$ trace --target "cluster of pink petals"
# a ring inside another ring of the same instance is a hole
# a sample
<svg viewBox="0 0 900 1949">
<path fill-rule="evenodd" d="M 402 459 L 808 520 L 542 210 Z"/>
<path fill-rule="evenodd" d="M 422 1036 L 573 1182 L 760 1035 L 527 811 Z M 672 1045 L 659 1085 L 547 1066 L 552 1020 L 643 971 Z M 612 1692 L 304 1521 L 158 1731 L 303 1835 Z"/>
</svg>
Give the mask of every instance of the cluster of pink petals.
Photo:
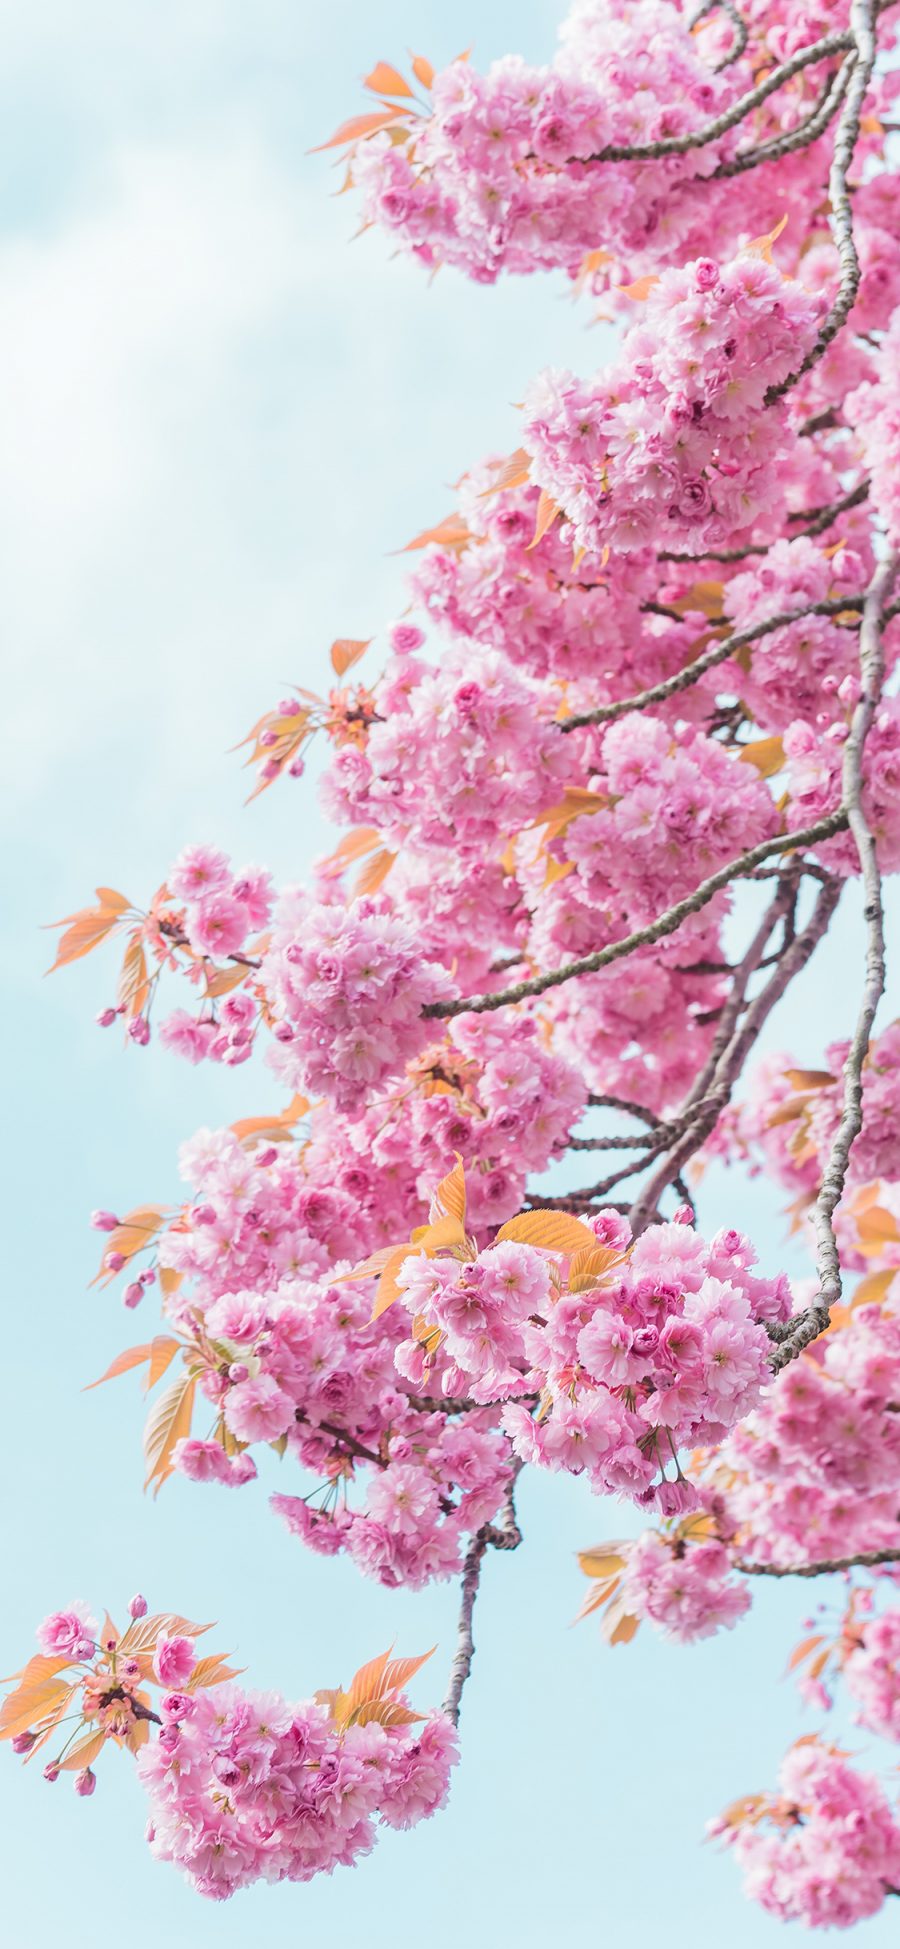
<svg viewBox="0 0 900 1949">
<path fill-rule="evenodd" d="M 769 390 L 799 366 L 813 342 L 821 308 L 817 299 L 754 253 L 745 253 L 720 266 L 704 257 L 680 270 L 665 270 L 651 290 L 614 363 L 584 382 L 569 372 L 547 372 L 529 387 L 525 401 L 523 444 L 532 457 L 534 480 L 569 517 L 579 546 L 596 553 L 607 545 L 625 553 L 654 541 L 698 555 L 767 529 L 772 538 L 784 511 L 780 466 L 795 440 L 783 402 L 766 403 Z"/>
<path fill-rule="evenodd" d="M 484 1251 L 473 1264 L 411 1257 L 397 1277 L 409 1312 L 442 1335 L 437 1361 L 417 1340 L 397 1349 L 399 1370 L 418 1385 L 439 1383 L 446 1392 L 467 1391 L 481 1403 L 506 1401 L 502 1423 L 524 1461 L 587 1476 L 592 1488 L 658 1504 L 666 1515 L 691 1504 L 692 1491 L 666 1479 L 666 1470 L 681 1445 L 719 1440 L 758 1402 L 767 1372 L 765 1321 L 786 1317 L 791 1300 L 785 1279 L 763 1280 L 750 1271 L 755 1255 L 742 1235 L 726 1230 L 707 1243 L 686 1224 L 659 1224 L 643 1234 L 630 1251 L 628 1226 L 610 1212 L 595 1221 L 599 1239 L 623 1255 L 598 1288 L 559 1297 L 550 1256 L 530 1246 L 503 1241 Z M 518 1393 L 540 1396 L 540 1412 L 508 1398 Z"/>
<path fill-rule="evenodd" d="M 799 1920 L 812 1927 L 848 1927 L 877 1913 L 900 1883 L 900 1825 L 877 1779 L 852 1767 L 843 1756 L 816 1742 L 800 1743 L 788 1753 L 779 1771 L 777 1795 L 765 1796 L 750 1820 L 732 1826 L 726 1817 L 710 1822 L 710 1832 L 729 1846 L 743 1871 L 744 1893 L 780 1920 Z"/>
<path fill-rule="evenodd" d="M 328 815 L 344 823 L 375 826 L 389 846 L 451 847 L 463 855 L 494 847 L 498 833 L 515 831 L 560 799 L 574 760 L 565 738 L 552 722 L 553 710 L 545 691 L 498 651 L 458 645 L 435 667 L 407 655 L 392 663 L 374 692 L 376 715 L 363 746 L 348 742 L 340 744 L 324 782 L 324 802 Z"/>
<path fill-rule="evenodd" d="M 894 1406 L 900 1394 L 900 1319 L 873 1304 L 859 1307 L 848 1324 L 780 1376 L 761 1407 L 733 1434 L 723 1454 L 729 1527 L 738 1533 L 742 1556 L 783 1566 L 827 1560 L 869 1550 L 900 1546 L 896 1486 L 900 1457 L 900 1428 Z"/>
<path fill-rule="evenodd" d="M 750 1607 L 751 1597 L 747 1583 L 733 1577 L 728 1549 L 715 1538 L 692 1541 L 671 1538 L 649 1529 L 630 1547 L 620 1595 L 625 1612 L 652 1623 L 667 1640 L 686 1644 L 714 1634 L 719 1628 L 732 1628 Z"/>
<path fill-rule="evenodd" d="M 788 759 L 788 817 L 795 830 L 834 811 L 841 805 L 843 746 L 849 734 L 849 711 L 819 736 L 808 723 L 795 719 L 784 733 L 784 749 Z M 889 696 L 882 700 L 866 740 L 862 807 L 875 840 L 879 866 L 886 875 L 900 870 L 900 700 Z M 843 831 L 817 844 L 814 852 L 831 871 L 846 876 L 859 874 L 859 857 L 851 835 Z"/>
<path fill-rule="evenodd" d="M 879 346 L 874 376 L 857 389 L 845 402 L 846 417 L 861 438 L 866 467 L 871 476 L 873 493 L 893 543 L 900 543 L 900 484 L 897 461 L 900 443 L 900 313 L 895 312 L 889 328 Z M 895 262 L 895 253 L 890 251 L 886 260 L 889 265 Z"/>
<path fill-rule="evenodd" d="M 855 1704 L 857 1722 L 879 1736 L 894 1741 L 900 1741 L 900 1613 L 895 1609 L 865 1618 L 842 1664 L 842 1673 L 847 1689 Z"/>
<path fill-rule="evenodd" d="M 341 905 L 311 904 L 306 896 L 288 892 L 278 902 L 270 945 L 264 958 L 260 978 L 276 1021 L 277 1052 L 271 1057 L 291 1087 L 327 1097 L 339 1112 L 353 1112 L 385 1087 L 423 1047 L 429 1030 L 421 1012 L 424 1005 L 452 995 L 453 985 L 443 968 L 423 957 L 421 940 L 372 900 L 360 900 L 348 911 Z"/>
<path fill-rule="evenodd" d="M 377 1825 L 405 1829 L 436 1812 L 445 1802 L 457 1744 L 451 1722 L 438 1712 L 419 1725 L 385 1727 L 375 1722 L 337 1730 L 325 1705 L 310 1701 L 291 1706 L 276 1694 L 248 1693 L 232 1686 L 164 1701 L 163 1732 L 139 1755 L 139 1773 L 151 1801 L 150 1844 L 155 1857 L 176 1863 L 200 1894 L 223 1900 L 257 1879 L 303 1881 L 356 1861 L 374 1846 Z"/>
</svg>

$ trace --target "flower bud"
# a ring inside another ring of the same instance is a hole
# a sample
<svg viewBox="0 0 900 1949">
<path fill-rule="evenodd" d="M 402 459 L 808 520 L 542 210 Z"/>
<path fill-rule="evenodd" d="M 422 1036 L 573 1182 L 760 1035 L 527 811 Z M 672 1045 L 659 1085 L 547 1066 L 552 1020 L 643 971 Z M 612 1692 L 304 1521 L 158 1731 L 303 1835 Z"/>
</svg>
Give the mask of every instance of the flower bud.
<svg viewBox="0 0 900 1949">
<path fill-rule="evenodd" d="M 49 1783 L 53 1783 L 58 1779 L 60 1770 L 57 1764 L 50 1763 L 43 1768 L 43 1777 Z"/>
<path fill-rule="evenodd" d="M 117 1012 L 115 1008 L 111 1007 L 107 1007 L 97 1014 L 95 1018 L 97 1025 L 105 1028 L 113 1025 L 117 1018 Z"/>
<path fill-rule="evenodd" d="M 117 1272 L 122 1269 L 126 1262 L 126 1255 L 120 1251 L 114 1250 L 106 1254 L 104 1264 L 104 1269 L 110 1272 Z"/>
<path fill-rule="evenodd" d="M 96 1776 L 90 1767 L 77 1774 L 74 1781 L 75 1793 L 82 1797 L 89 1797 L 94 1793 L 96 1785 Z"/>
<path fill-rule="evenodd" d="M 123 1295 L 123 1304 L 130 1310 L 135 1308 L 141 1301 L 144 1295 L 144 1289 L 141 1281 L 137 1280 L 131 1282 L 125 1289 Z"/>
<path fill-rule="evenodd" d="M 13 1752 L 18 1755 L 23 1755 L 28 1753 L 36 1741 L 37 1735 L 29 1730 L 12 1736 L 11 1743 Z"/>
<path fill-rule="evenodd" d="M 138 1593 L 133 1596 L 128 1605 L 129 1616 L 136 1620 L 144 1617 L 147 1613 L 148 1607 L 146 1598 L 142 1594 Z"/>
<path fill-rule="evenodd" d="M 120 1221 L 115 1215 L 108 1211 L 102 1210 L 95 1210 L 91 1215 L 90 1224 L 95 1229 L 110 1232 L 117 1228 Z"/>
</svg>

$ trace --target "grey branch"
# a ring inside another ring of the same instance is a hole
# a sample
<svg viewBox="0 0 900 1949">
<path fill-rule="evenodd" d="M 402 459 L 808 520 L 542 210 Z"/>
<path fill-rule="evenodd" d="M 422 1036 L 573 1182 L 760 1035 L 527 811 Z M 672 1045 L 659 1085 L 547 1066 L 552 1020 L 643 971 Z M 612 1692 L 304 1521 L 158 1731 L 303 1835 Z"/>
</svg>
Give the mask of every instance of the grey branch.
<svg viewBox="0 0 900 1949">
<path fill-rule="evenodd" d="M 560 729 L 565 732 L 591 725 L 612 722 L 632 711 L 644 709 L 694 685 L 709 670 L 726 661 L 742 648 L 779 629 L 813 615 L 830 615 L 861 607 L 863 597 L 848 596 L 828 599 L 798 609 L 786 610 L 725 638 L 674 675 L 628 698 L 558 720 Z"/>
<path fill-rule="evenodd" d="M 788 81 L 805 68 L 856 48 L 858 44 L 853 32 L 830 34 L 800 50 L 770 72 L 763 81 L 744 95 L 727 110 L 698 130 L 644 144 L 610 144 L 586 158 L 569 158 L 574 162 L 583 160 L 588 163 L 658 159 L 668 155 L 683 154 L 707 145 L 736 126 Z"/>
<path fill-rule="evenodd" d="M 523 1464 L 517 1459 L 513 1464 L 510 1483 L 506 1493 L 502 1525 L 484 1524 L 472 1538 L 464 1560 L 456 1647 L 451 1664 L 443 1710 L 456 1727 L 459 1722 L 463 1689 L 470 1674 L 475 1649 L 473 1631 L 473 1613 L 480 1582 L 482 1561 L 488 1548 L 510 1550 L 518 1547 L 522 1539 L 516 1516 L 514 1500 L 515 1484 Z"/>
<path fill-rule="evenodd" d="M 427 1004 L 421 1012 L 424 1018 L 447 1018 L 466 1013 L 476 1013 L 516 1004 L 585 974 L 596 972 L 644 946 L 650 945 L 676 931 L 685 919 L 702 909 L 716 894 L 736 879 L 750 875 L 765 859 L 823 841 L 848 826 L 848 813 L 843 807 L 805 827 L 758 843 L 700 883 L 693 893 L 679 901 L 652 922 L 588 956 L 530 978 L 502 991 Z"/>
<path fill-rule="evenodd" d="M 770 908 L 735 973 L 732 996 L 709 1059 L 681 1113 L 682 1133 L 643 1187 L 628 1218 L 635 1237 L 650 1224 L 665 1189 L 675 1181 L 687 1162 L 711 1133 L 727 1105 L 748 1056 L 769 1014 L 807 962 L 826 932 L 842 892 L 842 883 L 834 878 L 821 887 L 808 925 L 789 942 L 764 987 L 748 1005 L 745 996 L 750 979 L 758 971 L 768 937 L 795 895 L 797 872 L 789 868 Z"/>
<path fill-rule="evenodd" d="M 749 38 L 749 29 L 734 0 L 706 0 L 695 13 L 688 24 L 691 31 L 712 12 L 721 11 L 726 15 L 734 30 L 734 39 L 726 57 L 716 67 L 715 72 L 722 71 L 739 59 L 746 49 Z"/>
<path fill-rule="evenodd" d="M 764 163 L 775 161 L 815 141 L 828 127 L 844 98 L 856 60 L 855 52 L 846 56 L 840 68 L 827 84 L 810 114 L 793 129 L 747 150 L 739 152 L 737 156 L 719 164 L 712 174 L 712 181 L 733 178 Z"/>
<path fill-rule="evenodd" d="M 854 239 L 848 178 L 860 132 L 861 113 L 877 57 L 876 19 L 879 10 L 876 0 L 851 0 L 850 25 L 855 58 L 838 126 L 829 178 L 829 223 L 840 266 L 838 294 L 820 329 L 815 343 L 795 372 L 766 392 L 766 405 L 780 399 L 816 364 L 844 324 L 855 302 L 860 280 L 860 267 Z"/>
<path fill-rule="evenodd" d="M 781 1566 L 772 1564 L 749 1561 L 740 1557 L 733 1559 L 733 1568 L 745 1575 L 755 1575 L 778 1578 L 793 1576 L 811 1578 L 856 1567 L 870 1567 L 900 1561 L 900 1548 L 884 1548 L 840 1558 L 827 1559 L 800 1565 Z"/>
<path fill-rule="evenodd" d="M 863 759 L 866 740 L 881 698 L 884 675 L 882 635 L 884 608 L 897 574 L 898 558 L 892 553 L 878 565 L 866 596 L 860 635 L 861 692 L 843 751 L 842 802 L 860 862 L 865 904 L 866 944 L 866 973 L 858 1014 L 843 1072 L 843 1108 L 813 1212 L 819 1290 L 815 1303 L 772 1337 L 780 1342 L 770 1358 L 774 1372 L 789 1363 L 828 1326 L 831 1308 L 840 1301 L 842 1289 L 841 1269 L 833 1219 L 844 1189 L 851 1150 L 862 1124 L 862 1074 L 876 1013 L 885 985 L 885 956 L 882 889 L 875 842 L 863 809 Z"/>
</svg>

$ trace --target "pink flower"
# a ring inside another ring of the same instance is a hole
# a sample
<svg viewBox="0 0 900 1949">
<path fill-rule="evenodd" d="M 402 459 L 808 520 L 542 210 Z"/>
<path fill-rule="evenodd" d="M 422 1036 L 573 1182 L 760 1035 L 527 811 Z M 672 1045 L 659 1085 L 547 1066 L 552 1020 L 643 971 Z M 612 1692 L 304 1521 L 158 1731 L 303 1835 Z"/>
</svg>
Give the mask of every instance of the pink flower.
<svg viewBox="0 0 900 1949">
<path fill-rule="evenodd" d="M 50 1657 L 65 1658 L 73 1662 L 91 1659 L 95 1654 L 98 1627 L 85 1604 L 79 1601 L 73 1604 L 68 1611 L 49 1614 L 38 1628 L 37 1639 L 43 1653 Z"/>
<path fill-rule="evenodd" d="M 157 1641 L 153 1658 L 153 1668 L 159 1682 L 168 1689 L 183 1686 L 193 1671 L 196 1660 L 193 1640 L 183 1636 L 161 1634 Z"/>
</svg>

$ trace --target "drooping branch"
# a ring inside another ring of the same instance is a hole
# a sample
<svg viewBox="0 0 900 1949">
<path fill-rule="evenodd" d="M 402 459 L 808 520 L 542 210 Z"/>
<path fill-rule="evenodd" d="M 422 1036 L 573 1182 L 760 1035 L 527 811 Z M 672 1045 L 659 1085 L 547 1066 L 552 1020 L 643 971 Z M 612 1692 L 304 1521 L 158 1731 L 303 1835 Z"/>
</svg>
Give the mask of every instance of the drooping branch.
<svg viewBox="0 0 900 1949">
<path fill-rule="evenodd" d="M 746 49 L 749 38 L 749 28 L 744 18 L 733 0 L 705 0 L 705 4 L 701 5 L 691 18 L 689 25 L 691 31 L 713 12 L 720 11 L 726 15 L 734 30 L 734 39 L 726 57 L 716 67 L 715 72 L 722 71 L 739 59 Z"/>
<path fill-rule="evenodd" d="M 830 1573 L 843 1571 L 857 1567 L 871 1567 L 900 1561 L 900 1548 L 885 1548 L 876 1550 L 860 1552 L 850 1556 L 820 1560 L 805 1564 L 784 1566 L 751 1561 L 741 1558 L 733 1558 L 733 1568 L 743 1574 L 777 1578 L 792 1577 L 811 1578 Z"/>
<path fill-rule="evenodd" d="M 475 1648 L 473 1630 L 473 1615 L 480 1582 L 482 1561 L 489 1547 L 501 1550 L 516 1549 L 522 1540 L 514 1503 L 516 1480 L 523 1466 L 522 1461 L 515 1459 L 504 1503 L 503 1521 L 500 1525 L 486 1524 L 472 1538 L 464 1560 L 456 1646 L 451 1665 L 443 1710 L 455 1726 L 459 1723 L 463 1690 L 470 1674 Z"/>
<path fill-rule="evenodd" d="M 783 397 L 816 364 L 845 323 L 857 296 L 861 272 L 855 241 L 848 178 L 859 137 L 863 105 L 877 59 L 877 0 L 851 0 L 850 24 L 855 56 L 837 131 L 828 184 L 829 224 L 840 266 L 838 294 L 820 328 L 815 343 L 795 372 L 768 390 L 764 400 L 767 405 Z"/>
<path fill-rule="evenodd" d="M 516 1004 L 585 974 L 597 972 L 641 947 L 651 945 L 677 930 L 684 920 L 702 909 L 717 893 L 738 878 L 746 877 L 768 858 L 823 841 L 848 826 L 848 815 L 843 807 L 804 828 L 758 843 L 710 876 L 693 891 L 649 924 L 589 955 L 496 992 L 426 1004 L 421 1013 L 425 1018 L 448 1018 L 465 1013 L 478 1013 Z"/>
<path fill-rule="evenodd" d="M 735 127 L 788 81 L 808 67 L 855 48 L 857 44 L 852 31 L 830 34 L 800 50 L 775 68 L 755 87 L 701 129 L 643 144 L 610 144 L 585 159 L 573 158 L 569 160 L 593 163 L 648 160 L 681 154 L 706 146 Z"/>
<path fill-rule="evenodd" d="M 591 725 L 612 722 L 631 712 L 643 709 L 691 687 L 711 669 L 726 661 L 738 651 L 763 637 L 812 615 L 832 615 L 862 607 L 863 596 L 832 597 L 798 609 L 786 610 L 725 638 L 674 675 L 628 698 L 560 719 L 559 727 L 564 733 Z"/>
<path fill-rule="evenodd" d="M 646 1228 L 663 1194 L 714 1129 L 745 1066 L 749 1054 L 769 1014 L 808 961 L 827 930 L 840 898 L 843 884 L 834 878 L 820 888 L 812 915 L 806 926 L 789 942 L 761 992 L 747 1005 L 746 992 L 750 979 L 758 970 L 766 937 L 784 909 L 793 889 L 788 876 L 736 973 L 733 997 L 709 1061 L 696 1083 L 681 1113 L 682 1133 L 642 1189 L 629 1217 L 632 1231 L 636 1236 Z"/>
<path fill-rule="evenodd" d="M 885 984 L 885 954 L 882 888 L 875 841 L 863 807 L 863 760 L 866 740 L 880 702 L 884 678 L 883 627 L 885 605 L 897 575 L 898 557 L 892 553 L 878 565 L 866 596 L 860 635 L 861 690 L 843 752 L 842 797 L 847 823 L 858 853 L 863 886 L 866 935 L 866 974 L 857 1018 L 843 1072 L 843 1107 L 813 1212 L 819 1291 L 815 1303 L 785 1327 L 771 1333 L 780 1343 L 770 1358 L 775 1372 L 790 1362 L 828 1326 L 832 1307 L 840 1301 L 842 1290 L 840 1261 L 833 1219 L 843 1192 L 852 1146 L 862 1126 L 862 1074 L 875 1017 Z"/>
</svg>

